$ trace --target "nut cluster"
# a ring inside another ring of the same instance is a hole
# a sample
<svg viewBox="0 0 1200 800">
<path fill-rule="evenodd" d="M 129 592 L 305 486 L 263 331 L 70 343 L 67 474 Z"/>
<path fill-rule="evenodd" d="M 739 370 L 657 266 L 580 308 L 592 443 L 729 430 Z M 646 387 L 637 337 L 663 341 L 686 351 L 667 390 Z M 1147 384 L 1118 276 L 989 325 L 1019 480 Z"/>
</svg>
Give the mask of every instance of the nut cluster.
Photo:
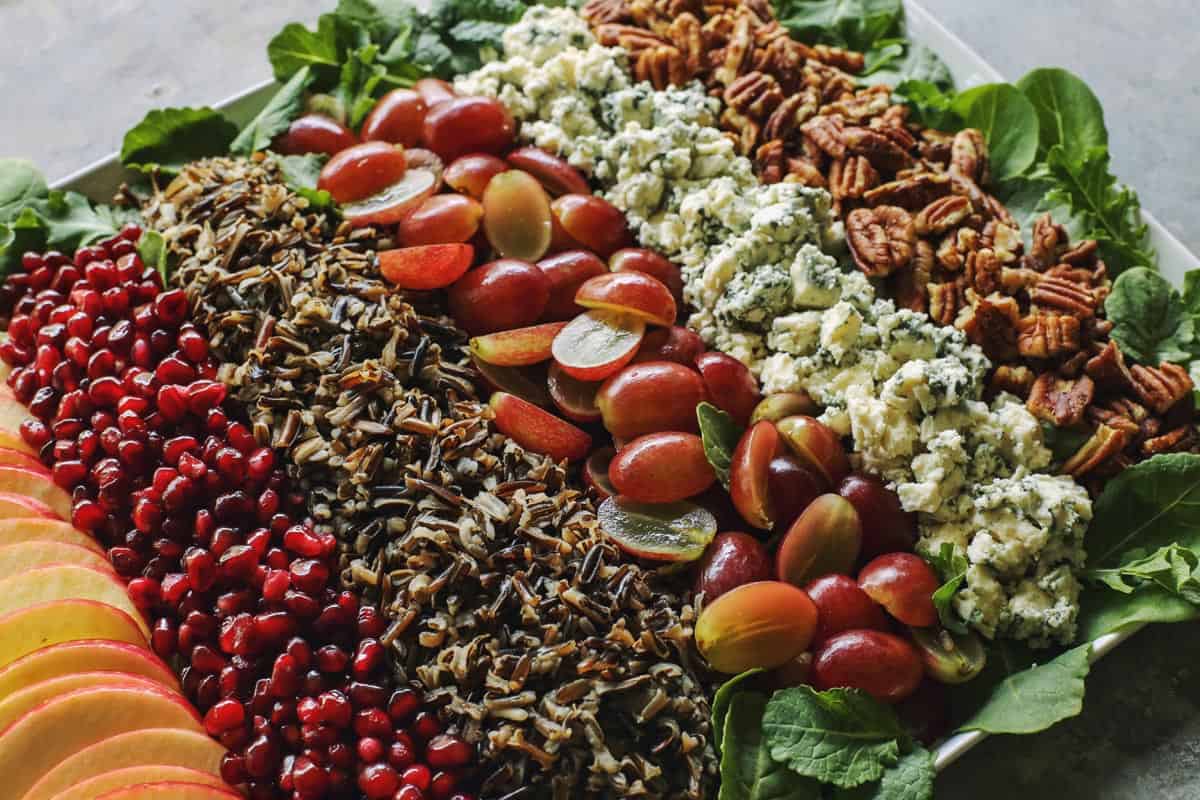
<svg viewBox="0 0 1200 800">
<path fill-rule="evenodd" d="M 1111 283 L 1095 241 L 1070 243 L 1065 230 L 1047 215 L 1034 223 L 1030 248 L 1023 243 L 1019 226 L 1001 202 L 986 190 L 991 180 L 987 144 L 978 129 L 948 134 L 908 122 L 908 108 L 892 102 L 890 86 L 861 86 L 852 75 L 863 68 L 862 54 L 794 41 L 761 0 L 591 0 L 581 9 L 602 44 L 627 48 L 636 77 L 660 87 L 699 80 L 726 104 L 720 121 L 766 183 L 790 181 L 828 189 L 845 227 L 851 256 L 863 273 L 884 282 L 899 305 L 928 314 L 941 325 L 958 327 L 993 360 L 992 392 L 1008 391 L 1023 398 L 1036 416 L 1059 427 L 1085 429 L 1091 437 L 1063 466 L 1064 471 L 1095 485 L 1132 463 L 1158 453 L 1191 450 L 1200 444 L 1192 426 L 1191 378 L 1177 365 L 1127 367 L 1103 314 Z"/>
</svg>

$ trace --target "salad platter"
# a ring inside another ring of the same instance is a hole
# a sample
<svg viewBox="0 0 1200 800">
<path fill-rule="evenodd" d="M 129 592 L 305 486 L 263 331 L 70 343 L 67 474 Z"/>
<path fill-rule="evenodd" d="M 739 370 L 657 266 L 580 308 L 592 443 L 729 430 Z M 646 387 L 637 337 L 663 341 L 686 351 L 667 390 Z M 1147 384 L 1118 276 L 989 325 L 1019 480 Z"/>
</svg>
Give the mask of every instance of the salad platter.
<svg viewBox="0 0 1200 800">
<path fill-rule="evenodd" d="M 493 0 L 413 6 L 394 0 L 343 0 L 314 27 L 290 23 L 266 47 L 275 79 L 215 107 L 155 110 L 126 134 L 119 153 L 49 186 L 28 161 L 0 159 L 0 361 L 0 769 L 14 798 L 434 798 L 933 798 L 935 774 L 988 734 L 1033 734 L 1081 711 L 1088 667 L 1145 625 L 1197 618 L 1200 448 L 1192 365 L 1200 355 L 1195 260 L 1110 173 L 1103 109 L 1086 84 L 1063 69 L 1039 69 L 1010 85 L 914 2 L 591 0 L 577 7 Z"/>
</svg>

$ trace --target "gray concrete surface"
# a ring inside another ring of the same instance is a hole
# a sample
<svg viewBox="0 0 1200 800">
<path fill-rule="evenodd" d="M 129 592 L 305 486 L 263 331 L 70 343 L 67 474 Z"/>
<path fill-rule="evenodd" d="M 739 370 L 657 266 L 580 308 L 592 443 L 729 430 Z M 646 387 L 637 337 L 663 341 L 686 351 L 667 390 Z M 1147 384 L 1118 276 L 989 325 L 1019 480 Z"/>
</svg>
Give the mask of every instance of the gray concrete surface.
<svg viewBox="0 0 1200 800">
<path fill-rule="evenodd" d="M 0 154 L 32 157 L 50 177 L 58 177 L 117 148 L 122 133 L 151 107 L 213 103 L 270 75 L 264 49 L 268 38 L 288 20 L 314 18 L 329 2 L 306 4 L 261 0 L 107 0 L 0 0 L 0 97 L 4 98 Z M 1138 188 L 1146 205 L 1193 250 L 1200 252 L 1200 222 L 1193 206 L 1200 198 L 1195 182 L 1200 155 L 1200 82 L 1200 27 L 1195 0 L 923 0 L 938 17 L 1012 80 L 1039 65 L 1061 65 L 1079 73 L 1098 91 L 1107 112 L 1116 172 Z M 958 800 L 1190 800 L 1200 797 L 1200 639 L 1196 625 L 1155 628 L 1136 637 L 1095 668 L 1082 716 L 1038 736 L 993 738 L 951 768 L 939 781 L 938 798 Z"/>
</svg>

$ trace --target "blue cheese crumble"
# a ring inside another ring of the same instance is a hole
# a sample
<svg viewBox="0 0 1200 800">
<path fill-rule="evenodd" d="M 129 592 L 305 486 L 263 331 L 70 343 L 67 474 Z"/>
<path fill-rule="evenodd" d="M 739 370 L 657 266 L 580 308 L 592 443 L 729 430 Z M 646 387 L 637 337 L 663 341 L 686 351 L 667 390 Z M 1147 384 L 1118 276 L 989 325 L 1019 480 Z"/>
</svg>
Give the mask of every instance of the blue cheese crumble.
<svg viewBox="0 0 1200 800">
<path fill-rule="evenodd" d="M 623 211 L 641 243 L 676 261 L 683 269 L 686 301 L 695 309 L 689 323 L 709 344 L 742 360 L 760 377 L 765 392 L 805 390 L 826 408 L 823 421 L 854 441 L 857 465 L 890 481 L 906 509 L 918 512 L 921 552 L 932 553 L 948 542 L 970 561 L 967 580 L 953 602 L 959 614 L 984 635 L 1013 637 L 1039 645 L 1073 640 L 1080 588 L 1076 575 L 1084 561 L 1083 536 L 1092 513 L 1087 493 L 1069 478 L 1043 474 L 1051 459 L 1037 422 L 1017 399 L 1003 395 L 989 404 L 981 400 L 989 362 L 959 331 L 935 325 L 926 315 L 895 307 L 857 270 L 843 268 L 844 240 L 827 191 L 786 183 L 764 186 L 718 126 L 721 105 L 697 84 L 660 91 L 631 79 L 625 50 L 599 46 L 573 11 L 535 7 L 504 35 L 505 58 L 458 80 L 459 92 L 498 97 L 521 123 L 521 138 L 560 156 L 590 175 L 606 198 Z"/>
</svg>

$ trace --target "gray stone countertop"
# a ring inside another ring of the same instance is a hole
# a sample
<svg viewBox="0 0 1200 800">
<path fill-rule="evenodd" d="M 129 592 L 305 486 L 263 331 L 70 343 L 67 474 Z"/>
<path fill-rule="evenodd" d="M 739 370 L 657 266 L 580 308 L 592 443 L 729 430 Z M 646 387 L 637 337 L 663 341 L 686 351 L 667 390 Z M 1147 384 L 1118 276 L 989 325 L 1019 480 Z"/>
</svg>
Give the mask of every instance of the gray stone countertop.
<svg viewBox="0 0 1200 800">
<path fill-rule="evenodd" d="M 0 129 L 0 154 L 32 157 L 51 178 L 57 178 L 118 148 L 122 133 L 152 107 L 214 103 L 270 76 L 264 44 L 287 20 L 313 18 L 327 3 L 309 5 L 268 0 L 107 0 L 0 0 L 0 31 L 6 32 L 0 54 L 0 95 L 5 98 L 5 120 Z M 1011 80 L 1036 66 L 1059 65 L 1081 74 L 1098 93 L 1107 112 L 1115 172 L 1139 189 L 1144 205 L 1193 251 L 1200 252 L 1200 216 L 1190 206 L 1196 199 L 1196 165 L 1200 163 L 1200 24 L 1193 0 L 923 0 L 935 15 Z M 1195 625 L 1161 626 L 1139 634 L 1092 670 L 1083 715 L 1037 736 L 994 737 L 967 755 L 938 779 L 940 800 L 1063 800 L 1193 800 L 1200 797 L 1200 639 Z"/>
</svg>

